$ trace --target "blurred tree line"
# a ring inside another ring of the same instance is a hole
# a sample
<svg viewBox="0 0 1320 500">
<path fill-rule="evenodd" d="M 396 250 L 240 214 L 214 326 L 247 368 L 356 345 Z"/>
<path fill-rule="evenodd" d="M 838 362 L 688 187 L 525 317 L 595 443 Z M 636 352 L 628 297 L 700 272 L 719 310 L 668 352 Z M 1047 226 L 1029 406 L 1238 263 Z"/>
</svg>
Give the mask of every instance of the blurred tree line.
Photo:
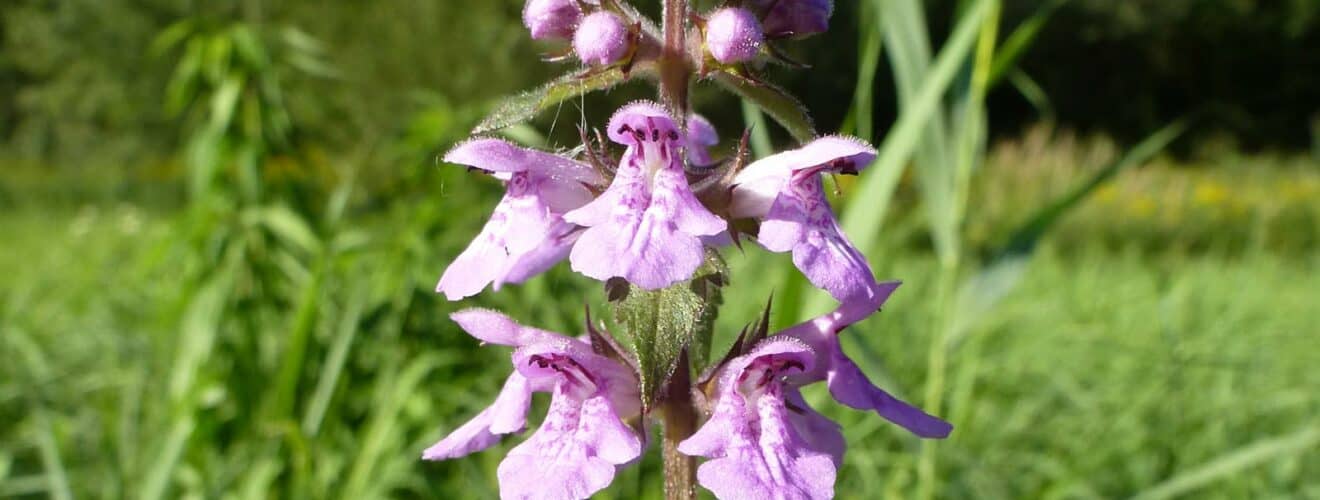
<svg viewBox="0 0 1320 500">
<path fill-rule="evenodd" d="M 566 68 L 532 62 L 542 49 L 528 40 L 518 22 L 522 1 L 391 0 L 335 2 L 235 0 L 2 0 L 0 12 L 0 158 L 66 167 L 139 165 L 166 158 L 177 149 L 179 117 L 168 113 L 163 99 L 177 61 L 152 51 L 153 42 L 171 24 L 188 17 L 218 22 L 242 19 L 262 28 L 261 35 L 282 44 L 299 37 L 318 46 L 325 64 L 293 60 L 291 73 L 279 75 L 304 144 L 318 144 L 334 153 L 381 144 L 383 139 L 403 139 L 424 151 L 460 137 L 466 124 L 494 98 L 526 87 Z M 1051 14 L 1022 61 L 1020 77 L 991 94 L 992 131 L 1008 135 L 1039 119 L 1053 119 L 1069 127 L 1106 132 L 1123 139 L 1137 138 L 1170 119 L 1193 111 L 1205 118 L 1201 133 L 1230 138 L 1243 146 L 1300 149 L 1310 146 L 1320 111 L 1320 0 L 1009 0 L 1005 6 L 1006 25 L 1015 25 L 1047 8 Z M 788 75 L 788 86 L 816 110 L 826 131 L 841 122 L 856 78 L 856 3 L 839 1 L 832 33 L 792 48 L 811 53 L 818 70 Z M 946 33 L 956 0 L 931 0 L 933 33 Z M 895 103 L 880 98 L 877 116 L 893 116 Z M 735 106 L 709 112 L 728 121 L 738 117 Z M 820 57 L 825 46 L 842 48 L 832 60 Z M 877 89 L 877 95 L 894 95 L 889 89 Z"/>
</svg>

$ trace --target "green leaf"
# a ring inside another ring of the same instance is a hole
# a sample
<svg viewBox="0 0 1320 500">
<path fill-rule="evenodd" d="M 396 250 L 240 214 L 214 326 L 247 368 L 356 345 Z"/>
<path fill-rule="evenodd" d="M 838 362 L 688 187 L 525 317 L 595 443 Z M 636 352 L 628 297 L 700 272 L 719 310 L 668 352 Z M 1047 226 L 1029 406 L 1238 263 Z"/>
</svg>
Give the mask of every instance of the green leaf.
<svg viewBox="0 0 1320 500">
<path fill-rule="evenodd" d="M 720 72 L 715 74 L 714 78 L 720 85 L 741 97 L 746 101 L 753 103 L 782 126 L 799 142 L 804 143 L 816 137 L 813 121 L 806 109 L 797 99 L 775 85 L 727 72 Z"/>
<path fill-rule="evenodd" d="M 1032 45 L 1047 22 L 1057 10 L 1069 0 L 1051 0 L 1047 3 L 1040 4 L 1032 15 L 1016 27 L 1007 38 L 1000 49 L 995 55 L 991 70 L 989 82 L 991 87 L 995 86 L 1006 76 L 1010 76 L 1018 61 Z"/>
<path fill-rule="evenodd" d="M 623 291 L 616 287 L 612 293 L 616 323 L 621 325 L 628 336 L 638 363 L 644 410 L 649 410 L 664 383 L 673 373 L 681 353 L 687 348 L 693 367 L 699 372 L 704 366 L 709 355 L 710 340 L 719 305 L 722 301 L 721 288 L 727 284 L 727 265 L 714 250 L 707 250 L 706 260 L 690 280 L 660 290 L 645 290 L 630 286 Z"/>
<path fill-rule="evenodd" d="M 652 65 L 647 63 L 634 66 L 627 74 L 620 68 L 612 68 L 586 74 L 572 73 L 559 77 L 538 88 L 505 98 L 473 131 L 473 134 L 481 134 L 497 130 L 524 122 L 534 117 L 540 112 L 565 100 L 595 91 L 607 89 L 641 75 L 650 75 L 653 71 Z"/>
</svg>

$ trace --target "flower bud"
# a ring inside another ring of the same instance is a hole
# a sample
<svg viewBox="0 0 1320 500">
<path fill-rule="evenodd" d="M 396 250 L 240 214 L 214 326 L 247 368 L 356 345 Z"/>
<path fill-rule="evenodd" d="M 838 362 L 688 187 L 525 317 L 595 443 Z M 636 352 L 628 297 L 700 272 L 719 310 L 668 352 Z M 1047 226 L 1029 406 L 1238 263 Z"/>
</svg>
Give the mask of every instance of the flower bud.
<svg viewBox="0 0 1320 500">
<path fill-rule="evenodd" d="M 741 8 L 724 8 L 711 15 L 707 23 L 706 44 L 709 51 L 714 58 L 722 63 L 728 64 L 742 62 L 752 59 L 758 54 L 763 38 L 761 26 L 752 12 Z"/>
<path fill-rule="evenodd" d="M 523 23 L 529 30 L 533 39 L 541 40 L 554 39 L 566 39 L 572 36 L 583 15 L 576 0 L 528 0 L 523 11 Z"/>
<path fill-rule="evenodd" d="M 588 65 L 607 65 L 620 61 L 630 50 L 631 36 L 628 28 L 620 18 L 608 11 L 598 11 L 584 18 L 581 22 L 574 36 L 573 45 L 578 58 Z"/>
<path fill-rule="evenodd" d="M 771 38 L 801 37 L 828 31 L 828 23 L 833 9 L 832 0 L 754 0 L 754 4 L 768 10 L 763 11 L 762 24 L 765 34 Z"/>
</svg>

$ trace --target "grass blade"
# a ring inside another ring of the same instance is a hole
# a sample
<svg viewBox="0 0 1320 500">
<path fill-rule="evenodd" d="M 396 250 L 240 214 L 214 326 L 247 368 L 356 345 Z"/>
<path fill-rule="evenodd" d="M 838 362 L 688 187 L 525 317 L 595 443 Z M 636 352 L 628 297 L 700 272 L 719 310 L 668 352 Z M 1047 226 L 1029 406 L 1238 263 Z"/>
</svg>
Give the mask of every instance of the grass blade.
<svg viewBox="0 0 1320 500">
<path fill-rule="evenodd" d="M 71 500 L 73 496 L 68 480 L 68 474 L 61 458 L 55 436 L 48 417 L 44 410 L 37 410 L 36 415 L 36 422 L 41 431 L 37 436 L 37 444 L 45 474 L 49 497 L 55 500 Z"/>
<path fill-rule="evenodd" d="M 365 300 L 364 292 L 358 291 L 351 300 L 341 322 L 320 375 L 306 414 L 302 423 L 302 430 L 305 436 L 315 436 L 319 430 L 348 356 L 349 351 L 359 327 L 359 321 Z"/>
<path fill-rule="evenodd" d="M 1162 500 L 1195 491 L 1221 479 L 1274 459 L 1302 452 L 1313 451 L 1320 443 L 1320 427 L 1313 426 L 1288 435 L 1264 439 L 1260 440 L 1211 461 L 1197 468 L 1180 474 L 1134 496 L 1133 500 Z"/>
<path fill-rule="evenodd" d="M 960 21 L 932 67 L 926 74 L 920 89 L 901 113 L 893 128 L 880 147 L 877 160 L 864 176 L 861 186 L 852 195 L 853 200 L 843 212 L 842 227 L 859 249 L 866 251 L 874 247 L 896 185 L 908 160 L 917 146 L 923 128 L 938 111 L 942 97 L 952 82 L 962 62 L 966 60 L 979 34 L 982 19 L 987 15 L 992 2 L 988 0 L 980 0 L 971 7 Z"/>
</svg>

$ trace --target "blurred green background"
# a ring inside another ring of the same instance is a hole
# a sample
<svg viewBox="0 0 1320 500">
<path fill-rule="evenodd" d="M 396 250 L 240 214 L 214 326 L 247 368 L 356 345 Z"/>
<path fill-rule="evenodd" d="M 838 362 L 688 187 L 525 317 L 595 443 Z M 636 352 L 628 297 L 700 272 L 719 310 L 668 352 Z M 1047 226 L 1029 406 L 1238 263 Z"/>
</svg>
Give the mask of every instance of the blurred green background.
<svg viewBox="0 0 1320 500">
<path fill-rule="evenodd" d="M 537 60 L 549 47 L 528 40 L 516 0 L 239 1 L 209 0 L 0 0 L 0 498 L 487 498 L 497 496 L 494 468 L 518 438 L 460 461 L 422 463 L 421 450 L 485 407 L 508 372 L 507 350 L 480 348 L 446 318 L 461 306 L 495 307 L 529 324 L 578 334 L 584 303 L 605 315 L 600 287 L 561 266 L 528 283 L 454 304 L 431 292 L 442 270 L 480 228 L 502 190 L 496 182 L 438 162 L 500 99 L 574 68 Z M 883 313 L 847 331 L 844 346 L 880 385 L 951 420 L 957 429 L 947 441 L 921 444 L 877 417 L 840 408 L 816 387 L 807 399 L 843 424 L 851 446 L 837 482 L 840 498 L 1320 498 L 1320 121 L 1320 3 L 1313 0 L 966 0 L 837 1 L 830 33 L 786 46 L 809 70 L 766 69 L 815 114 L 818 130 L 859 135 L 881 146 L 881 159 L 860 177 L 835 184 L 844 225 L 882 277 L 906 281 Z M 734 270 L 722 309 L 717 351 L 776 293 L 775 327 L 787 326 L 831 305 L 797 275 L 788 258 L 749 247 L 724 251 Z M 633 83 L 557 105 L 505 134 L 531 146 L 571 149 L 579 123 L 598 124 L 621 102 L 650 96 L 647 85 Z M 791 145 L 787 135 L 749 103 L 699 83 L 695 106 L 718 125 L 728 144 L 754 123 L 757 154 Z M 622 471 L 604 498 L 660 498 L 658 456 Z"/>
</svg>

